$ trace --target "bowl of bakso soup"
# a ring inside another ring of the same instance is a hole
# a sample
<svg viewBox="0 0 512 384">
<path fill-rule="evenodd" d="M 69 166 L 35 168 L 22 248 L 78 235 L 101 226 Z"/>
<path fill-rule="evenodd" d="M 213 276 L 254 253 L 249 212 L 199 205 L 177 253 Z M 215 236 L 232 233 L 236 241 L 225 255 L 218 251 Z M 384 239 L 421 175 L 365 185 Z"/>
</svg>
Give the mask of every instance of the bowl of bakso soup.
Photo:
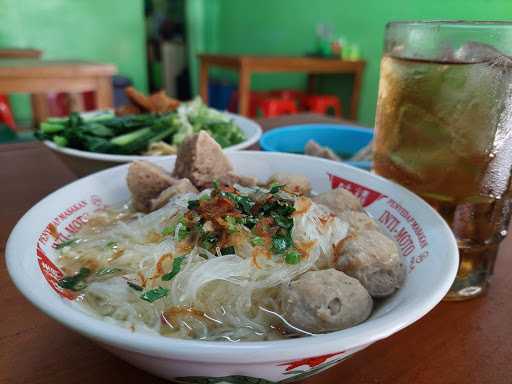
<svg viewBox="0 0 512 384">
<path fill-rule="evenodd" d="M 45 198 L 24 215 L 11 234 L 6 249 L 7 268 L 16 286 L 34 305 L 60 323 L 96 341 L 121 358 L 156 375 L 183 383 L 212 382 L 287 382 L 302 379 L 338 363 L 367 346 L 394 333 L 422 317 L 442 299 L 455 277 L 459 259 L 455 240 L 442 218 L 415 194 L 380 177 L 341 163 L 299 155 L 250 151 L 226 153 L 207 133 L 201 132 L 186 139 L 174 160 L 138 161 L 103 171 L 71 183 Z"/>
</svg>

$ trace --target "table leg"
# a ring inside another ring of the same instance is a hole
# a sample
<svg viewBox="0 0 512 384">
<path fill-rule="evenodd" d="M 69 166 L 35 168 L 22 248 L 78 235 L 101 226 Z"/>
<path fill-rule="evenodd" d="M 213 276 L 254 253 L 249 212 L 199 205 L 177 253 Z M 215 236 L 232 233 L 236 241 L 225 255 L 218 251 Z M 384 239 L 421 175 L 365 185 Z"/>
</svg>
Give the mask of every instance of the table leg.
<svg viewBox="0 0 512 384">
<path fill-rule="evenodd" d="M 112 80 L 110 76 L 104 76 L 106 77 L 101 77 L 97 79 L 96 100 L 97 108 L 102 109 L 113 108 L 113 93 Z"/>
<path fill-rule="evenodd" d="M 34 126 L 38 127 L 40 123 L 46 120 L 49 116 L 48 95 L 43 93 L 37 93 L 31 95 L 32 112 L 33 116 Z"/>
<path fill-rule="evenodd" d="M 307 93 L 309 94 L 313 94 L 315 93 L 316 85 L 316 75 L 314 74 L 309 73 L 307 76 Z"/>
<path fill-rule="evenodd" d="M 200 96 L 205 104 L 208 104 L 208 73 L 209 67 L 208 69 L 208 64 L 202 60 L 201 59 L 200 65 L 199 84 L 199 88 Z"/>
<path fill-rule="evenodd" d="M 240 70 L 239 79 L 239 113 L 243 116 L 249 116 L 249 107 L 251 75 L 251 71 L 246 68 L 242 66 Z"/>
<path fill-rule="evenodd" d="M 351 99 L 350 112 L 350 116 L 351 120 L 356 121 L 357 121 L 358 108 L 362 83 L 362 74 L 363 74 L 361 69 L 359 69 L 355 72 L 354 77 L 354 82 L 352 94 Z"/>
</svg>

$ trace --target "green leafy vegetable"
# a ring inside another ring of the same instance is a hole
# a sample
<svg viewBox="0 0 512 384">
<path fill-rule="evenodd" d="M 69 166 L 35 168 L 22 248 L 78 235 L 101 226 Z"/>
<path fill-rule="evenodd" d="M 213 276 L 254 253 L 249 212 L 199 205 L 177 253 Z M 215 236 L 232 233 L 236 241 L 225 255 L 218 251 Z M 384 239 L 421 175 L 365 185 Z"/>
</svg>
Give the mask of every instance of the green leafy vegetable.
<svg viewBox="0 0 512 384">
<path fill-rule="evenodd" d="M 219 250 L 222 255 L 227 255 L 236 254 L 235 249 L 233 246 L 228 246 L 230 247 L 225 247 Z"/>
<path fill-rule="evenodd" d="M 127 152 L 135 152 L 146 148 L 150 138 L 153 136 L 152 131 L 150 127 L 145 127 L 138 130 L 118 136 L 110 140 L 110 143 L 118 147 L 120 151 Z"/>
<path fill-rule="evenodd" d="M 268 216 L 272 214 L 277 215 L 285 216 L 286 217 L 291 215 L 295 210 L 295 209 L 292 203 L 285 200 L 279 199 L 281 200 L 272 200 L 264 204 L 261 209 L 264 215 Z"/>
<path fill-rule="evenodd" d="M 291 251 L 287 253 L 286 253 L 284 257 L 284 259 L 287 264 L 291 264 L 291 265 L 300 263 L 300 254 L 296 251 Z"/>
<path fill-rule="evenodd" d="M 207 232 L 202 235 L 201 240 L 202 247 L 208 249 L 212 248 L 218 241 L 217 235 L 215 233 L 211 232 Z"/>
<path fill-rule="evenodd" d="M 66 128 L 65 124 L 60 124 L 48 122 L 44 122 L 40 124 L 40 132 L 44 133 L 45 134 L 54 134 L 62 131 Z"/>
<path fill-rule="evenodd" d="M 255 203 L 249 196 L 240 195 L 230 192 L 221 192 L 220 195 L 229 199 L 236 203 L 238 209 L 242 211 L 247 214 L 251 214 L 251 209 L 254 207 Z"/>
<path fill-rule="evenodd" d="M 198 208 L 200 204 L 200 201 L 198 200 L 189 200 L 188 203 L 188 209 L 192 210 Z"/>
<path fill-rule="evenodd" d="M 272 184 L 270 189 L 269 192 L 269 193 L 274 194 L 279 193 L 277 192 L 281 191 L 284 186 L 276 183 L 273 184 Z"/>
<path fill-rule="evenodd" d="M 67 124 L 69 127 L 74 128 L 78 127 L 83 121 L 81 117 L 80 113 L 76 112 L 72 112 L 69 116 Z"/>
<path fill-rule="evenodd" d="M 96 275 L 100 277 L 121 272 L 122 271 L 120 268 L 110 267 L 104 267 L 106 268 L 102 268 L 96 272 Z"/>
<path fill-rule="evenodd" d="M 65 118 L 59 118 L 53 117 L 42 123 L 35 135 L 39 140 L 51 140 L 58 145 L 93 152 L 119 154 L 142 154 L 151 143 L 162 141 L 178 144 L 184 141 L 186 137 L 202 130 L 207 132 L 223 147 L 234 145 L 244 140 L 245 136 L 239 127 L 225 114 L 209 108 L 200 99 L 196 99 L 177 111 L 164 114 L 148 114 L 117 117 L 110 111 L 82 114 L 74 112 Z"/>
<path fill-rule="evenodd" d="M 170 226 L 167 226 L 162 229 L 161 234 L 165 236 L 173 235 L 175 232 L 175 230 L 176 226 L 174 225 Z"/>
<path fill-rule="evenodd" d="M 252 216 L 246 216 L 242 218 L 241 223 L 247 227 L 247 228 L 251 229 L 257 224 L 258 220 L 256 217 Z"/>
<path fill-rule="evenodd" d="M 113 130 L 109 128 L 104 125 L 97 123 L 89 123 L 81 126 L 80 129 L 85 133 L 95 136 L 109 138 L 114 136 L 114 134 Z"/>
<path fill-rule="evenodd" d="M 292 241 L 290 237 L 289 236 L 281 235 L 277 234 L 272 237 L 272 247 L 275 252 L 279 254 L 284 252 L 292 245 Z"/>
<path fill-rule="evenodd" d="M 71 239 L 69 240 L 63 241 L 63 242 L 57 245 L 56 244 L 56 249 L 61 249 L 67 246 L 70 246 L 74 244 L 78 239 Z"/>
<path fill-rule="evenodd" d="M 175 277 L 180 271 L 181 270 L 181 266 L 184 260 L 185 260 L 185 256 L 181 256 L 174 258 L 171 272 L 165 274 L 160 278 L 164 281 L 168 281 Z"/>
<path fill-rule="evenodd" d="M 139 285 L 129 281 L 127 281 L 127 285 L 131 288 L 137 291 L 143 291 L 143 288 Z"/>
<path fill-rule="evenodd" d="M 169 292 L 169 289 L 160 286 L 158 287 L 150 290 L 143 293 L 140 297 L 142 299 L 151 303 L 162 298 L 167 296 Z"/>
<path fill-rule="evenodd" d="M 291 229 L 293 226 L 293 219 L 290 217 L 284 216 L 279 214 L 275 212 L 272 212 L 271 215 L 277 225 L 283 228 L 287 229 Z"/>
<path fill-rule="evenodd" d="M 58 135 L 54 135 L 56 136 L 53 136 L 53 141 L 57 146 L 62 147 L 66 147 L 68 144 L 68 140 L 66 137 Z"/>
<path fill-rule="evenodd" d="M 183 240 L 190 235 L 190 231 L 186 225 L 181 222 L 180 222 L 176 225 L 176 229 L 178 232 L 177 238 L 179 242 Z"/>
<path fill-rule="evenodd" d="M 234 233 L 238 231 L 239 230 L 238 226 L 238 222 L 236 218 L 231 216 L 226 216 L 225 219 L 228 225 L 228 232 L 230 233 Z"/>
<path fill-rule="evenodd" d="M 76 275 L 64 277 L 57 282 L 60 287 L 74 291 L 79 291 L 87 287 L 87 285 L 84 280 L 90 275 L 91 271 L 89 268 L 80 268 L 79 272 Z"/>
<path fill-rule="evenodd" d="M 254 236 L 254 237 L 250 239 L 250 241 L 251 245 L 256 246 L 263 246 L 265 244 L 264 239 L 258 236 Z"/>
<path fill-rule="evenodd" d="M 178 231 L 177 237 L 179 241 L 183 240 L 188 236 L 190 235 L 190 230 L 187 226 L 183 217 L 180 219 L 176 225 L 174 225 L 168 226 L 162 229 L 162 235 L 167 236 L 172 236 L 176 234 L 176 231 Z"/>
</svg>

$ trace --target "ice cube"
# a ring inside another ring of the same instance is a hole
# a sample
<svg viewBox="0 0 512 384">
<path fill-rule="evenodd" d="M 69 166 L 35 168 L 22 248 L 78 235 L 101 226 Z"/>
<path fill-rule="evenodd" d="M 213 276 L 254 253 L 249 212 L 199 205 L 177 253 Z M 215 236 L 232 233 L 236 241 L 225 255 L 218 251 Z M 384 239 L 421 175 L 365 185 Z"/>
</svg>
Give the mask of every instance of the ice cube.
<svg viewBox="0 0 512 384">
<path fill-rule="evenodd" d="M 495 62 L 512 63 L 512 59 L 492 46 L 487 44 L 476 42 L 468 42 L 456 50 L 454 56 L 455 61 L 459 62 L 470 63 L 488 62 L 490 61 Z"/>
</svg>

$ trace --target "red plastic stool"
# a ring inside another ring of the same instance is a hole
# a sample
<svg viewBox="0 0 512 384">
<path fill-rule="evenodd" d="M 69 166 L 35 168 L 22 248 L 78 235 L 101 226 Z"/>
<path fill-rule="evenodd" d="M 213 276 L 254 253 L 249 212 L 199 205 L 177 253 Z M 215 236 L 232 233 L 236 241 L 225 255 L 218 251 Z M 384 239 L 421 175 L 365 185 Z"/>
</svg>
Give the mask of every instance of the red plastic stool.
<svg viewBox="0 0 512 384">
<path fill-rule="evenodd" d="M 283 115 L 288 114 L 295 114 L 298 112 L 297 107 L 294 100 L 284 99 L 267 98 L 260 103 L 258 107 L 261 110 L 264 117 L 271 117 Z"/>
<path fill-rule="evenodd" d="M 302 91 L 290 89 L 282 89 L 280 90 L 275 90 L 270 92 L 270 95 L 274 98 L 290 100 L 294 100 L 299 110 L 303 110 L 306 104 L 307 94 Z"/>
<path fill-rule="evenodd" d="M 11 129 L 16 131 L 16 127 L 7 96 L 3 95 L 0 95 L 0 123 L 4 123 Z"/>
<path fill-rule="evenodd" d="M 262 101 L 271 95 L 267 92 L 261 92 L 251 91 L 249 99 L 249 117 L 256 117 L 258 108 Z M 238 91 L 234 91 L 232 95 L 228 107 L 228 111 L 235 113 L 238 113 L 239 99 L 239 95 Z"/>
<path fill-rule="evenodd" d="M 341 103 L 338 97 L 333 95 L 311 95 L 306 98 L 306 105 L 309 111 L 316 113 L 323 114 L 328 114 L 329 110 L 330 109 L 334 110 L 335 117 L 341 117 L 342 107 Z"/>
</svg>

